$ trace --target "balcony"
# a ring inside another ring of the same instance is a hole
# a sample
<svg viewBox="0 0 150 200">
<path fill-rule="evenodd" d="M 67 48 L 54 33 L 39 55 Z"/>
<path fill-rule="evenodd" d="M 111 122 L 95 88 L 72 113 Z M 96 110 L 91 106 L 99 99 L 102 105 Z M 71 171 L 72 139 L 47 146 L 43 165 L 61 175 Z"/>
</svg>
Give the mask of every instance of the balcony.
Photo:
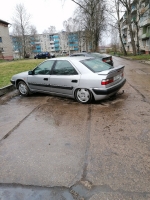
<svg viewBox="0 0 150 200">
<path fill-rule="evenodd" d="M 148 39 L 150 37 L 150 33 L 146 33 L 141 36 L 141 37 L 144 41 L 144 39 Z"/>
<path fill-rule="evenodd" d="M 146 26 L 150 24 L 150 18 L 148 18 L 144 20 L 142 18 L 140 21 L 140 27 Z"/>
<path fill-rule="evenodd" d="M 36 41 L 36 42 L 33 43 L 37 45 L 40 44 L 40 41 Z"/>
</svg>

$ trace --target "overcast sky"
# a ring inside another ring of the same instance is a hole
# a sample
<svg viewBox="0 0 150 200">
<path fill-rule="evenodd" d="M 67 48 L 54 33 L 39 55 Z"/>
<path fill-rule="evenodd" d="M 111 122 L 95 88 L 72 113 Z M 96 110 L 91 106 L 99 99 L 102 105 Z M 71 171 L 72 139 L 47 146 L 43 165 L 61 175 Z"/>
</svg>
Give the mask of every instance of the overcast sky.
<svg viewBox="0 0 150 200">
<path fill-rule="evenodd" d="M 55 26 L 57 31 L 61 31 L 63 28 L 63 21 L 67 20 L 68 18 L 73 16 L 73 13 L 77 5 L 70 0 L 0 0 L 1 9 L 0 12 L 0 19 L 6 21 L 10 23 L 12 22 L 12 18 L 15 12 L 15 8 L 16 4 L 23 3 L 27 11 L 27 13 L 31 15 L 31 20 L 30 18 L 31 25 L 34 25 L 37 29 L 38 33 L 41 33 L 50 26 Z"/>
</svg>

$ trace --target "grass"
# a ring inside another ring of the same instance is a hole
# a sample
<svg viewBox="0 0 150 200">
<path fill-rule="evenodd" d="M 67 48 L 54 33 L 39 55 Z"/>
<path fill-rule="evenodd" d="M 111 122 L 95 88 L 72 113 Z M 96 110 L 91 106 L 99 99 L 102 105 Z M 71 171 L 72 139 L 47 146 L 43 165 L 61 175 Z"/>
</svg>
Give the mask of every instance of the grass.
<svg viewBox="0 0 150 200">
<path fill-rule="evenodd" d="M 36 59 L 30 59 L 28 60 L 24 60 L 10 61 L 0 62 L 0 88 L 4 87 L 11 84 L 10 81 L 10 80 L 13 75 L 24 71 L 28 71 L 34 69 L 37 65 L 43 61 L 45 60 L 41 59 L 37 60 L 39 59 L 34 60 Z"/>
<path fill-rule="evenodd" d="M 129 57 L 135 60 L 150 60 L 150 55 L 148 54 L 141 54 L 143 55 L 139 55 L 133 56 L 133 55 Z"/>
<path fill-rule="evenodd" d="M 130 53 L 129 52 L 127 56 L 124 57 L 132 58 L 130 59 L 137 60 L 150 60 L 150 54 L 144 54 L 133 56 L 134 55 Z M 118 56 L 125 56 L 122 54 L 124 53 L 118 52 L 116 52 L 115 55 Z M 114 52 L 110 52 L 109 54 L 114 55 Z"/>
</svg>

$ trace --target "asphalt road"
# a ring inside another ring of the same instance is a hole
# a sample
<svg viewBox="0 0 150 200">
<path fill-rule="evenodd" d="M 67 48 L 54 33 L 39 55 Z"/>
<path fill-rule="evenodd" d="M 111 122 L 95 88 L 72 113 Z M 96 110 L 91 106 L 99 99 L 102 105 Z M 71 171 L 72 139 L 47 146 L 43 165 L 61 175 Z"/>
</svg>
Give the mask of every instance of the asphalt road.
<svg viewBox="0 0 150 200">
<path fill-rule="evenodd" d="M 15 91 L 8 94 L 0 98 L 0 200 L 74 200 L 72 199 L 81 200 L 150 200 L 150 65 L 146 65 L 135 61 L 131 61 L 116 57 L 114 57 L 115 66 L 125 64 L 125 74 L 127 82 L 116 98 L 85 105 L 79 104 L 75 100 L 40 94 L 35 94 L 26 98 L 21 96 Z"/>
</svg>

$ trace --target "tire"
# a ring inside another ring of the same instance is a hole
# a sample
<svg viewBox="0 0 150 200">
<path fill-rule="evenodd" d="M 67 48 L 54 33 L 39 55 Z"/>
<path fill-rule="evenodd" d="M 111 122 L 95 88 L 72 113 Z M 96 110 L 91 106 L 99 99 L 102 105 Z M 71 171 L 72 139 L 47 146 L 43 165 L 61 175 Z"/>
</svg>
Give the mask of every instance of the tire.
<svg viewBox="0 0 150 200">
<path fill-rule="evenodd" d="M 75 93 L 75 97 L 77 101 L 84 104 L 91 103 L 91 102 L 93 99 L 92 93 L 87 89 L 85 88 L 80 88 L 76 90 Z"/>
<path fill-rule="evenodd" d="M 19 92 L 22 96 L 29 96 L 30 92 L 29 88 L 28 87 L 24 81 L 20 81 L 18 84 L 18 88 Z"/>
</svg>

